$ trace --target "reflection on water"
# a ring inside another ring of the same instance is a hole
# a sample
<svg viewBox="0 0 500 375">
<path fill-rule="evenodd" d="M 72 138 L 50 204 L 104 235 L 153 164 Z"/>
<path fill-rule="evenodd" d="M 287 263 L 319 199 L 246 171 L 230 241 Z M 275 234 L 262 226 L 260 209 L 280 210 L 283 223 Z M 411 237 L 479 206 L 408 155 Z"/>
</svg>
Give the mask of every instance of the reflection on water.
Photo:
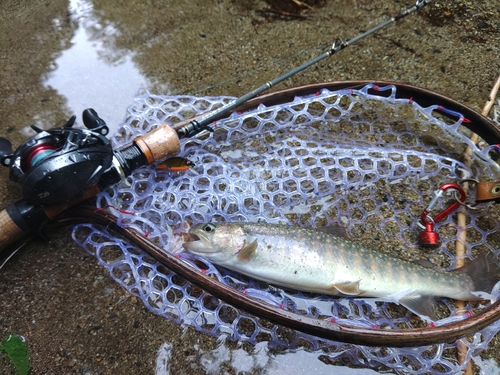
<svg viewBox="0 0 500 375">
<path fill-rule="evenodd" d="M 85 108 L 92 107 L 106 121 L 112 133 L 125 118 L 126 108 L 132 101 L 133 97 L 140 87 L 145 87 L 148 79 L 142 75 L 132 60 L 133 52 L 126 50 L 119 50 L 108 41 L 114 38 L 119 32 L 111 23 L 103 24 L 95 14 L 91 0 L 70 0 L 69 11 L 73 20 L 79 24 L 71 42 L 71 47 L 63 52 L 54 62 L 55 69 L 45 78 L 43 84 L 56 90 L 67 99 L 67 105 L 71 112 L 76 115 L 81 124 L 81 113 Z"/>
<path fill-rule="evenodd" d="M 234 373 L 239 374 L 254 374 L 277 375 L 285 374 L 346 375 L 375 375 L 379 373 L 370 369 L 351 368 L 340 366 L 334 366 L 326 364 L 320 361 L 317 354 L 307 352 L 303 350 L 287 351 L 277 354 L 270 353 L 266 342 L 259 343 L 254 347 L 251 355 L 241 347 L 233 350 L 225 346 L 223 340 L 219 340 L 219 345 L 215 349 L 205 352 L 194 345 L 197 354 L 189 358 L 190 368 L 209 375 L 214 375 Z M 173 348 L 172 344 L 165 342 L 158 351 L 156 363 L 156 375 L 168 375 L 170 371 L 169 362 L 172 356 Z"/>
<path fill-rule="evenodd" d="M 334 366 L 323 363 L 316 354 L 302 350 L 292 351 L 287 351 L 277 354 L 270 353 L 266 342 L 259 343 L 254 347 L 251 355 L 241 347 L 233 350 L 228 348 L 224 345 L 224 339 L 219 339 L 217 348 L 204 352 L 195 343 L 194 348 L 198 353 L 190 357 L 188 361 L 192 370 L 196 370 L 207 375 L 216 375 L 233 373 L 238 374 L 256 374 L 275 375 L 288 374 L 343 375 L 375 375 L 380 373 L 371 369 L 361 368 L 351 368 L 343 366 Z M 170 375 L 170 362 L 174 348 L 171 343 L 165 342 L 159 348 L 156 361 L 156 375 Z M 479 369 L 479 375 L 500 375 L 498 367 L 493 359 L 484 360 L 478 355 L 472 359 Z"/>
</svg>

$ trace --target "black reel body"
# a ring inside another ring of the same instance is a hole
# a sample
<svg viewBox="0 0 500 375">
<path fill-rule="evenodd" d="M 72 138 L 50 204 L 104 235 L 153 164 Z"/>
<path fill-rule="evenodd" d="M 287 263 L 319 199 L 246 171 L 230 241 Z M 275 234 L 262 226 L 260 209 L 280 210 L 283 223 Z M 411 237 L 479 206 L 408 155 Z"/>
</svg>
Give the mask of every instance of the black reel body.
<svg viewBox="0 0 500 375">
<path fill-rule="evenodd" d="M 72 117 L 64 127 L 47 130 L 42 130 L 34 126 L 31 127 L 38 133 L 23 144 L 13 154 L 4 154 L 0 162 L 5 166 L 10 167 L 10 179 L 21 186 L 24 199 L 34 205 L 50 205 L 68 202 L 84 193 L 87 189 L 98 183 L 103 173 L 113 164 L 113 151 L 108 139 L 104 136 L 109 131 L 106 126 L 92 109 L 90 117 L 94 115 L 99 121 L 84 121 L 88 129 L 73 129 L 74 117 Z"/>
</svg>

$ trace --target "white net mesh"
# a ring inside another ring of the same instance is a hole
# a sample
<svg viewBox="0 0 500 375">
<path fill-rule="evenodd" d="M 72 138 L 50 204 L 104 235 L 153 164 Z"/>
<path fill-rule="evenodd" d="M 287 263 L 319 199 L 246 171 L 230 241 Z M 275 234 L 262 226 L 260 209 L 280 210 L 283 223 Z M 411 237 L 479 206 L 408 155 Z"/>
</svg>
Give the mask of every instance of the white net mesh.
<svg viewBox="0 0 500 375">
<path fill-rule="evenodd" d="M 122 225 L 133 227 L 192 266 L 247 294 L 300 314 L 334 320 L 338 323 L 384 329 L 425 327 L 426 323 L 399 305 L 368 300 L 322 296 L 279 289 L 214 266 L 202 259 L 180 251 L 182 241 L 179 233 L 200 222 L 219 221 L 258 221 L 315 227 L 329 225 L 343 226 L 351 236 L 373 248 L 407 259 L 428 258 L 439 267 L 450 269 L 455 266 L 456 214 L 437 224 L 443 245 L 434 249 L 419 247 L 416 223 L 434 193 L 442 184 L 466 178 L 497 180 L 500 176 L 498 165 L 491 158 L 493 146 L 486 145 L 482 150 L 471 143 L 461 124 L 464 118 L 437 105 L 424 108 L 408 99 L 396 99 L 396 86 L 378 88 L 385 96 L 368 94 L 368 85 L 358 90 L 321 91 L 315 94 L 296 98 L 292 102 L 270 107 L 263 106 L 218 122 L 213 133 L 182 141 L 181 155 L 196 164 L 185 173 L 173 173 L 151 167 L 138 170 L 124 182 L 100 194 L 98 207 L 111 206 L 134 213 L 116 212 Z M 286 328 L 240 311 L 193 285 L 103 228 L 84 223 L 74 229 L 75 241 L 96 257 L 114 279 L 155 313 L 209 334 L 252 343 L 267 341 L 271 347 L 302 348 L 321 353 L 322 361 L 331 362 L 347 359 L 352 364 L 381 369 L 403 370 L 415 374 L 456 374 L 462 366 L 456 359 L 456 343 L 410 348 L 374 348 L 328 341 Z M 172 124 L 218 107 L 233 98 L 223 97 L 156 96 L 144 91 L 129 109 L 130 116 L 113 139 L 115 147 L 127 144 L 134 138 L 165 122 Z M 481 210 L 468 212 L 466 257 L 470 259 L 489 251 L 497 255 L 500 242 L 498 212 L 492 205 Z M 467 348 L 466 360 L 485 348 L 500 328 L 499 321 L 474 335 L 461 340 Z M 442 300 L 439 325 L 464 318 L 450 301 Z M 488 304 L 484 302 L 465 306 L 470 315 Z M 462 162 L 467 145 L 474 151 L 469 164 Z M 444 209 L 452 198 L 440 200 L 436 211 Z"/>
</svg>

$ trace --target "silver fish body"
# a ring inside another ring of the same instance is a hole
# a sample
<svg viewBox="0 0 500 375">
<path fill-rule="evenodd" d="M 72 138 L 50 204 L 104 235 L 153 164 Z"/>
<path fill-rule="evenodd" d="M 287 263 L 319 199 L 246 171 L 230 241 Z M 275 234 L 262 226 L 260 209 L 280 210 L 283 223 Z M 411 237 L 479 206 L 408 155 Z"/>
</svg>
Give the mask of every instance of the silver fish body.
<svg viewBox="0 0 500 375">
<path fill-rule="evenodd" d="M 395 258 L 365 247 L 353 241 L 318 230 L 282 225 L 259 223 L 210 223 L 197 225 L 189 233 L 199 240 L 184 243 L 184 247 L 189 251 L 204 257 L 216 264 L 260 280 L 273 284 L 298 290 L 335 295 L 340 295 L 387 298 L 402 304 L 412 311 L 435 320 L 431 304 L 433 297 L 446 297 L 459 300 L 473 300 L 480 299 L 478 292 L 490 292 L 498 277 L 498 267 L 491 267 L 492 259 L 479 259 L 458 270 L 447 272 Z M 484 275 L 484 267 L 492 270 Z"/>
</svg>

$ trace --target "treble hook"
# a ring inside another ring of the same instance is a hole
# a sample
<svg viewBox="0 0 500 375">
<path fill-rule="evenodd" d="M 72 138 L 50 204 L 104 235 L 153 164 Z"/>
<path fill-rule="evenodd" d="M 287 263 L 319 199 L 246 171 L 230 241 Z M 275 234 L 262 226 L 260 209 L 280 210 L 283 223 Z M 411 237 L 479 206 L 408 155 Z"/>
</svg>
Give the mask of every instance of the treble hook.
<svg viewBox="0 0 500 375">
<path fill-rule="evenodd" d="M 422 213 L 418 226 L 424 230 L 420 234 L 420 244 L 435 245 L 439 243 L 439 235 L 435 230 L 434 226 L 454 211 L 458 209 L 466 200 L 466 193 L 460 185 L 453 183 L 448 183 L 441 186 L 434 194 L 434 196 Z M 448 190 L 456 191 L 460 195 L 453 204 L 451 204 L 446 208 L 435 216 L 434 218 L 429 215 L 432 209 L 433 209 L 437 202 L 443 195 Z"/>
</svg>

